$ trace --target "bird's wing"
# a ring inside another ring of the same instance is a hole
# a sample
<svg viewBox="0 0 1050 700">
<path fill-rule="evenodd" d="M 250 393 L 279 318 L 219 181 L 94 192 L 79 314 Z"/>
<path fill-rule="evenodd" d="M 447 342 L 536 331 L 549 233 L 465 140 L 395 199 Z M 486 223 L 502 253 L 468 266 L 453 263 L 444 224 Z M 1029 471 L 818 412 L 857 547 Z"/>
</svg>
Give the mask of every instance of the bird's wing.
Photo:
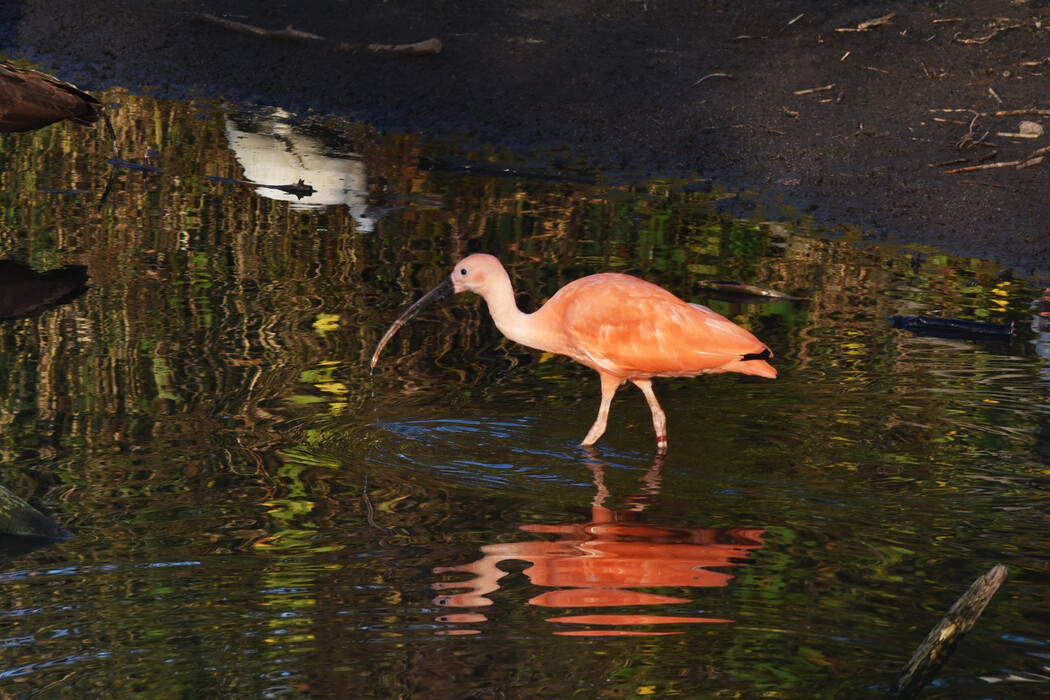
<svg viewBox="0 0 1050 700">
<path fill-rule="evenodd" d="M 569 355 L 585 364 L 617 375 L 690 375 L 717 370 L 739 361 L 743 355 L 767 351 L 767 347 L 744 329 L 705 307 L 686 303 L 660 287 L 627 275 L 606 274 L 593 276 L 566 286 L 570 293 L 564 301 L 563 319 L 567 340 L 573 350 Z"/>
</svg>

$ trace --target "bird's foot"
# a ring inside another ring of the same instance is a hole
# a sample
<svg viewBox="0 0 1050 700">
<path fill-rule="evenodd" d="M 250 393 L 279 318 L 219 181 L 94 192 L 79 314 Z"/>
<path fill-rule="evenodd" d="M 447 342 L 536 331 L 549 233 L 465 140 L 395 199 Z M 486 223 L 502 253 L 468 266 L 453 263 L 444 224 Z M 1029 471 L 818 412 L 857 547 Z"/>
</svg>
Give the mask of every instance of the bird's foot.
<svg viewBox="0 0 1050 700">
<path fill-rule="evenodd" d="M 661 435 L 657 437 L 657 452 L 660 454 L 666 453 L 667 449 L 668 443 L 667 435 Z"/>
</svg>

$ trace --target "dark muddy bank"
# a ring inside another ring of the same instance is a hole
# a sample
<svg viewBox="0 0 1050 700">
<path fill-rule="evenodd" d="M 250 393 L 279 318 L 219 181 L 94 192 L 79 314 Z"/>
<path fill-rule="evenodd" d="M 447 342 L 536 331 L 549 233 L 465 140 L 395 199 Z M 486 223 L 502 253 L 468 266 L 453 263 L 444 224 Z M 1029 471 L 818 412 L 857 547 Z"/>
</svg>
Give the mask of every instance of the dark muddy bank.
<svg viewBox="0 0 1050 700">
<path fill-rule="evenodd" d="M 560 147 L 606 171 L 628 177 L 697 172 L 732 187 L 758 188 L 825 223 L 868 227 L 875 237 L 930 244 L 952 252 L 994 258 L 1004 264 L 1050 277 L 1050 199 L 1046 196 L 1047 166 L 1033 162 L 1050 137 L 1016 138 L 1023 120 L 1050 126 L 1050 2 L 839 2 L 788 0 L 756 3 L 644 1 L 466 2 L 322 0 L 281 4 L 234 0 L 143 3 L 131 0 L 39 0 L 7 6 L 0 43 L 9 56 L 27 56 L 90 90 L 115 85 L 148 86 L 167 96 L 193 93 L 360 118 L 382 128 L 461 133 L 523 151 Z M 293 28 L 325 38 L 292 44 L 239 34 L 198 20 L 203 11 L 268 29 Z M 435 37 L 444 43 L 440 56 L 414 57 L 335 50 L 335 43 L 405 43 Z M 1030 167 L 995 167 L 952 173 L 946 171 L 1017 161 Z M 893 14 L 863 31 L 862 23 Z"/>
</svg>

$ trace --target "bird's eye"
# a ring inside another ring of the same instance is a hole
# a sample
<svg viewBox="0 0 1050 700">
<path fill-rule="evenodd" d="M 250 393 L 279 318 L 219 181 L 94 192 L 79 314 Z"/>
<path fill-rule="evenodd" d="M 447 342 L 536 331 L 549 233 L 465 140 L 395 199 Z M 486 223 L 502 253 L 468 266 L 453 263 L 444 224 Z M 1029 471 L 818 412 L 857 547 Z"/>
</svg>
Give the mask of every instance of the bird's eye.
<svg viewBox="0 0 1050 700">
<path fill-rule="evenodd" d="M 460 269 L 461 275 L 466 276 L 467 274 L 467 269 L 465 268 Z"/>
</svg>

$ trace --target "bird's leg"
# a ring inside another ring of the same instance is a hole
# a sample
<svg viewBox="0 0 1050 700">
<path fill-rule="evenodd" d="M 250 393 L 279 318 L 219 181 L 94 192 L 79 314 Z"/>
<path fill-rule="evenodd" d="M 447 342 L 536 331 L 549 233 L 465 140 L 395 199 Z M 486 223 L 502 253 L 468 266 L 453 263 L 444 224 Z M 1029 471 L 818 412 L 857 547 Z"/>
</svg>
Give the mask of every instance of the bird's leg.
<svg viewBox="0 0 1050 700">
<path fill-rule="evenodd" d="M 652 412 L 653 424 L 656 436 L 657 444 L 657 451 L 660 453 L 666 452 L 667 446 L 666 418 L 665 414 L 659 404 L 651 386 L 651 380 L 647 379 L 632 379 L 632 381 L 643 393 Z"/>
<path fill-rule="evenodd" d="M 606 430 L 609 411 L 613 397 L 618 387 L 623 383 L 623 379 L 604 373 L 600 373 L 602 398 L 597 418 L 581 444 L 587 446 L 594 444 L 603 434 Z"/>
</svg>

